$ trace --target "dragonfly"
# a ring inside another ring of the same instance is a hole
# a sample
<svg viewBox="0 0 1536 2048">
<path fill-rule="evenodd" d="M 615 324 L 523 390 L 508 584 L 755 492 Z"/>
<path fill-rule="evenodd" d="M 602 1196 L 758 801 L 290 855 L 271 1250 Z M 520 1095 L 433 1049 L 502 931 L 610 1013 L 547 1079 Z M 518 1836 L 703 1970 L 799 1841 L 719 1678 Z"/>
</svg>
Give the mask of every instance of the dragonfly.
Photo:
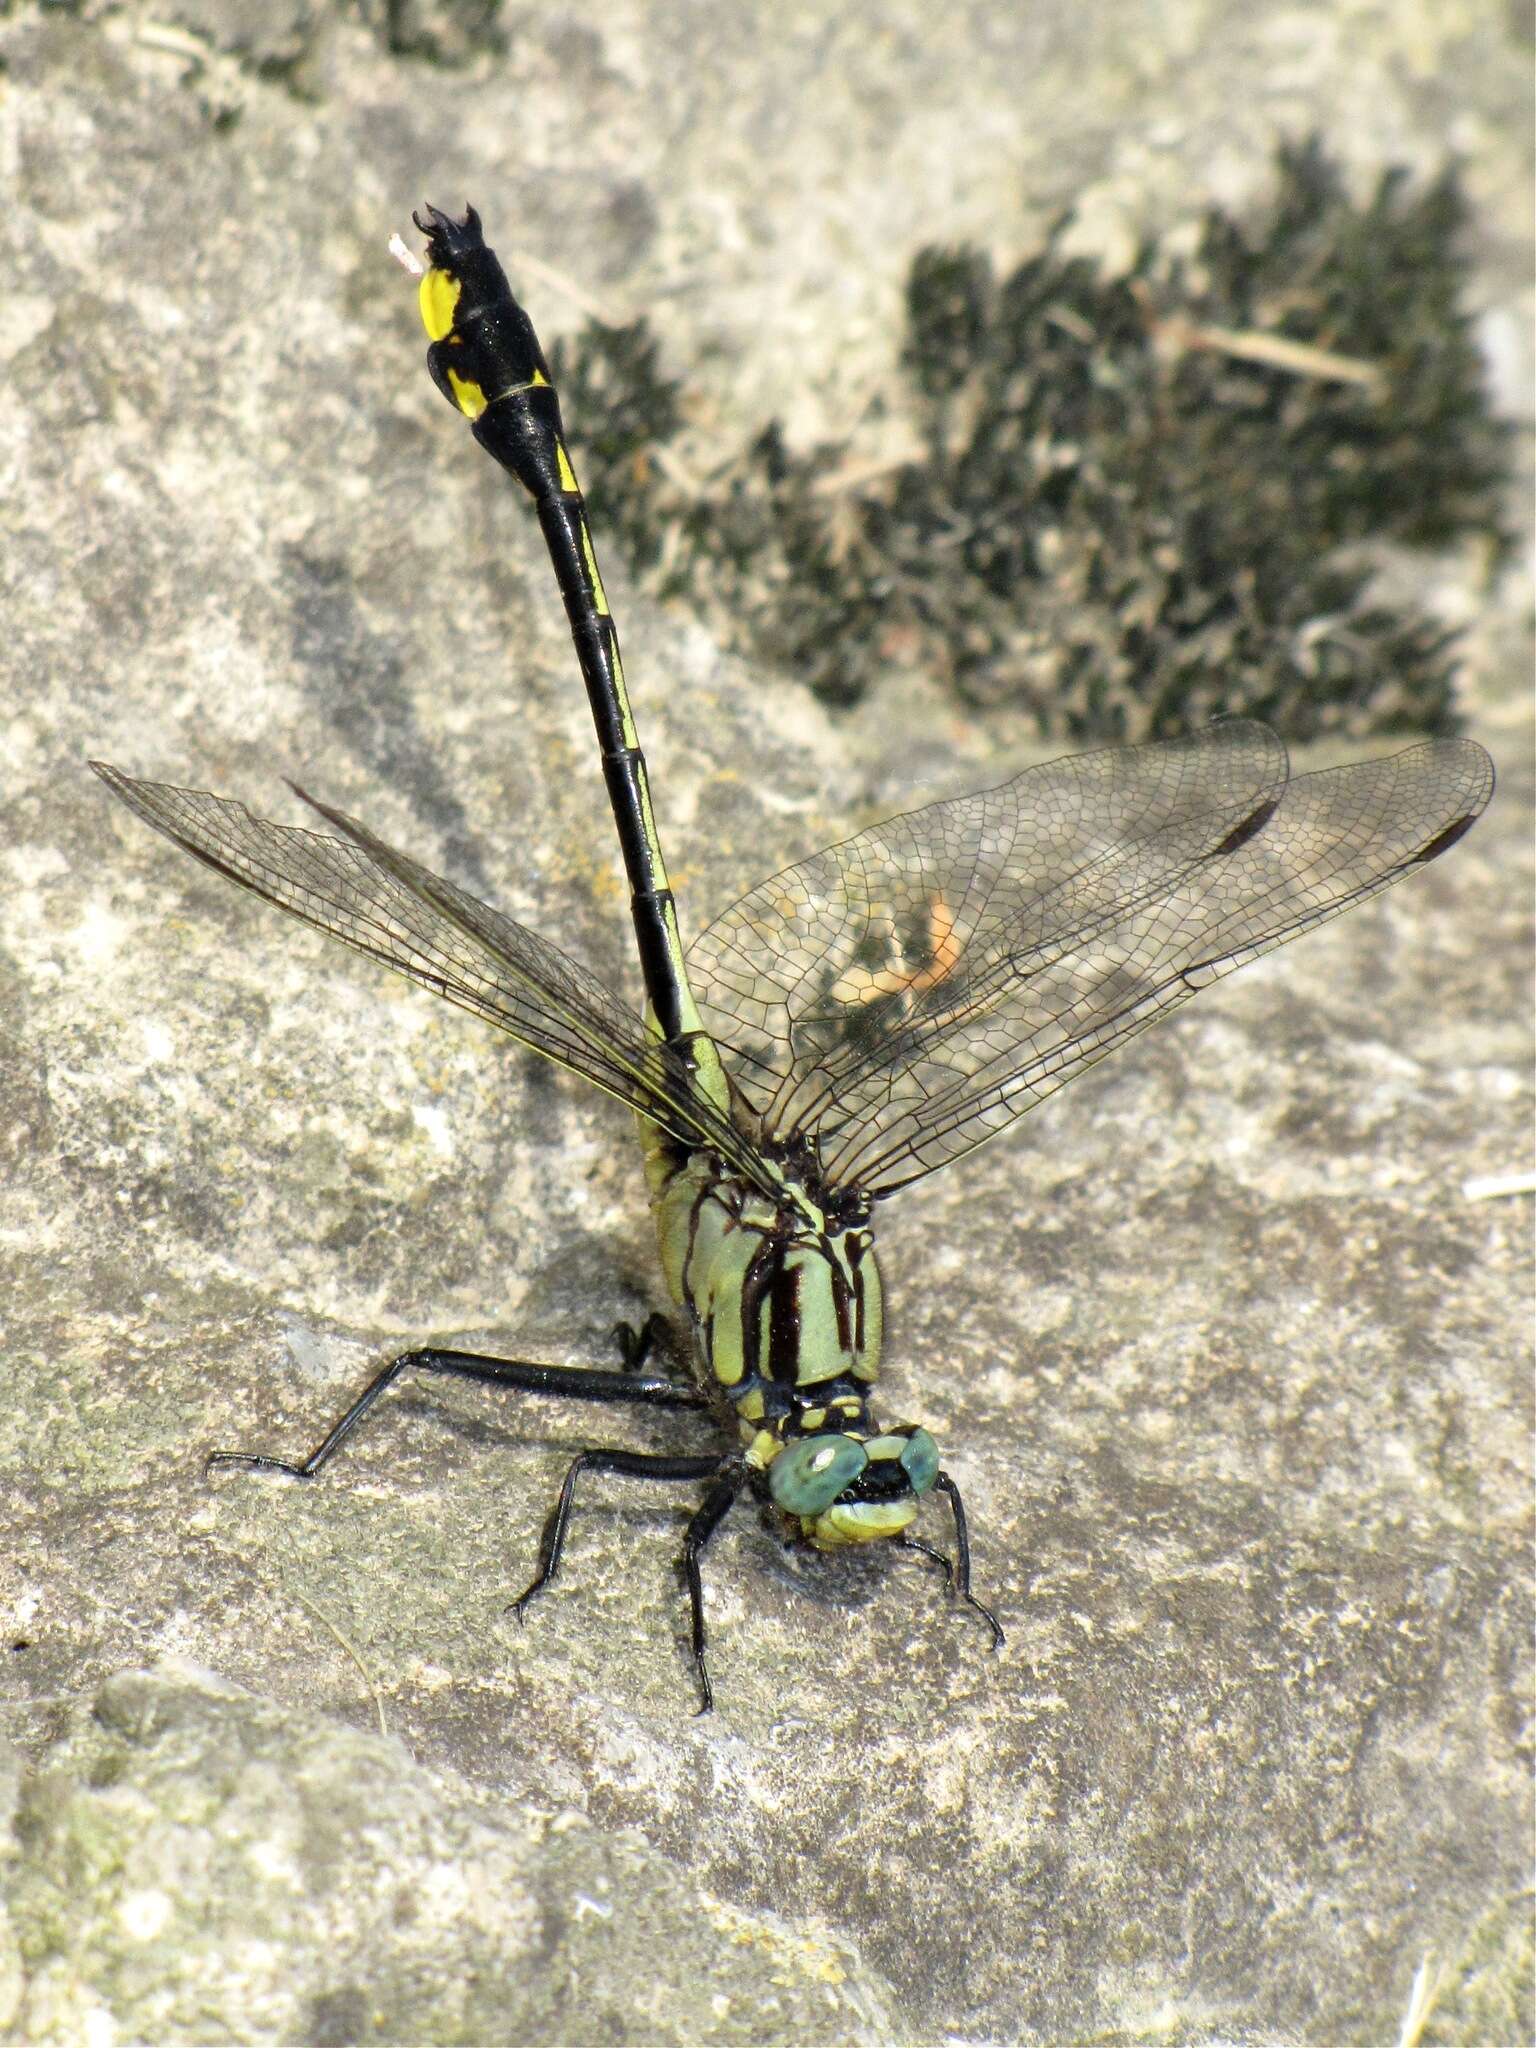
<svg viewBox="0 0 1536 2048">
<path fill-rule="evenodd" d="M 424 1372 L 532 1394 L 714 1414 L 724 1443 L 701 1456 L 592 1446 L 572 1458 L 543 1531 L 534 1578 L 512 1606 L 519 1618 L 560 1571 L 579 1482 L 603 1475 L 695 1488 L 680 1547 L 701 1713 L 713 1707 L 701 1558 L 737 1501 L 756 1498 L 787 1539 L 825 1551 L 894 1544 L 938 1561 L 950 1594 L 1003 1642 L 1002 1626 L 973 1591 L 970 1535 L 962 1493 L 925 1426 L 879 1419 L 876 1394 L 884 1320 L 874 1214 L 897 1191 L 963 1157 L 1201 989 L 1428 865 L 1465 835 L 1493 792 L 1489 756 L 1469 739 L 1437 739 L 1382 758 L 1294 777 L 1277 734 L 1253 719 L 1226 718 L 1188 736 L 1036 764 L 990 790 L 933 803 L 860 831 L 757 885 L 684 948 L 614 625 L 546 356 L 471 206 L 460 220 L 431 206 L 415 218 L 427 261 L 414 260 L 431 377 L 482 446 L 531 497 L 567 615 L 622 855 L 645 1001 L 640 1008 L 552 943 L 466 893 L 331 805 L 291 785 L 328 832 L 272 822 L 228 798 L 90 765 L 136 816 L 229 880 L 498 1028 L 636 1112 L 666 1287 L 692 1338 L 688 1369 L 665 1363 L 662 1318 L 619 1331 L 615 1367 L 557 1365 L 429 1346 L 383 1365 L 305 1459 L 220 1451 L 207 1462 L 313 1479 L 397 1380 Z M 953 1555 L 913 1533 L 921 1508 L 947 1508 Z"/>
</svg>

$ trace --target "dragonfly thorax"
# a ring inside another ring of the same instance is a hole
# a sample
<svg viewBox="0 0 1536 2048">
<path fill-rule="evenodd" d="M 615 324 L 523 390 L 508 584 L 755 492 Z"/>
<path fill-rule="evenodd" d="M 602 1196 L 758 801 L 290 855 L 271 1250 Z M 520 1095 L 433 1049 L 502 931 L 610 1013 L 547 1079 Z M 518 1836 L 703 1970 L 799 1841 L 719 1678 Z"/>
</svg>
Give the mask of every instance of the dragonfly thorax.
<svg viewBox="0 0 1536 2048">
<path fill-rule="evenodd" d="M 689 1314 L 700 1369 L 709 1387 L 733 1409 L 753 1482 L 801 1535 L 823 1549 L 899 1535 L 914 1519 L 920 1497 L 934 1485 L 939 1469 L 937 1448 L 927 1431 L 910 1424 L 882 1428 L 869 1414 L 869 1392 L 878 1370 L 882 1325 L 880 1280 L 868 1224 L 819 1209 L 801 1183 L 776 1201 L 729 1175 L 709 1153 L 664 1156 L 658 1148 L 651 1160 L 663 1264 L 673 1295 Z"/>
<path fill-rule="evenodd" d="M 707 1152 L 652 1159 L 652 1180 L 664 1272 L 674 1299 L 688 1311 L 709 1388 L 727 1398 L 744 1424 L 772 1422 L 795 1406 L 824 1402 L 837 1382 L 862 1394 L 877 1376 L 882 1332 L 882 1293 L 870 1229 L 819 1209 L 803 1187 L 787 1188 L 779 1201 L 732 1176 Z"/>
</svg>

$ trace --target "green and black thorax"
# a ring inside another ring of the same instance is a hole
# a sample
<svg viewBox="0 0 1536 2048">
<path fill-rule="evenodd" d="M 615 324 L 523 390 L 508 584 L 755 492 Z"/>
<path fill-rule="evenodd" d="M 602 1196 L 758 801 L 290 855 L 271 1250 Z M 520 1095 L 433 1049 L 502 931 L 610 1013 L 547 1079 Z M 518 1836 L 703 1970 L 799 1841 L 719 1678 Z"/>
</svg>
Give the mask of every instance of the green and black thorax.
<svg viewBox="0 0 1536 2048">
<path fill-rule="evenodd" d="M 734 1414 L 750 1473 L 766 1475 L 768 1495 L 824 1549 L 900 1532 L 913 1520 L 917 1499 L 937 1478 L 938 1454 L 929 1433 L 908 1424 L 885 1430 L 873 1420 L 868 1402 L 878 1372 L 883 1328 L 883 1293 L 866 1207 L 860 1203 L 822 1201 L 802 1182 L 791 1199 L 773 1201 L 728 1175 L 704 1152 L 667 1162 L 664 1142 L 650 1151 L 663 1270 L 673 1298 L 688 1312 L 699 1363 Z"/>
</svg>

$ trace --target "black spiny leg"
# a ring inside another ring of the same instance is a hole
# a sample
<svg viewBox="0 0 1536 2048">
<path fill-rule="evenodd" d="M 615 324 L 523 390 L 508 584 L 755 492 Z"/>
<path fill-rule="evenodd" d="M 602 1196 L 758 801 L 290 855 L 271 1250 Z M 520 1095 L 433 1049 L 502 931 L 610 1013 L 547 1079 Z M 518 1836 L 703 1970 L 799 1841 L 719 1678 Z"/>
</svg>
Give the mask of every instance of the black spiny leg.
<svg viewBox="0 0 1536 2048">
<path fill-rule="evenodd" d="M 700 1559 L 702 1552 L 735 1503 L 745 1478 L 741 1464 L 734 1458 L 721 1473 L 690 1521 L 684 1536 L 682 1562 L 690 1600 L 693 1654 L 702 1697 L 700 1715 L 713 1711 L 713 1691 L 706 1664 L 706 1639 Z"/>
<path fill-rule="evenodd" d="M 562 1561 L 577 1479 L 584 1470 L 677 1482 L 716 1478 L 722 1465 L 721 1456 L 678 1456 L 594 1447 L 580 1452 L 570 1463 L 555 1506 L 546 1521 L 541 1543 L 540 1562 L 535 1577 L 509 1608 L 522 1620 L 528 1605 L 558 1573 Z"/>
<path fill-rule="evenodd" d="M 940 1471 L 935 1481 L 935 1491 L 943 1493 L 950 1503 L 954 1521 L 958 1561 L 951 1571 L 950 1583 L 960 1598 L 982 1616 L 992 1630 L 994 1652 L 1005 1642 L 1004 1632 L 992 1611 L 977 1599 L 971 1591 L 971 1559 L 966 1515 L 959 1488 L 946 1472 Z M 929 1556 L 940 1555 L 923 1544 L 908 1538 L 906 1547 L 926 1551 Z M 940 1558 L 949 1570 L 948 1560 Z"/>
<path fill-rule="evenodd" d="M 946 1595 L 954 1592 L 954 1566 L 949 1557 L 937 1548 L 904 1532 L 894 1539 L 896 1547 L 924 1556 L 938 1565 L 944 1573 Z"/>
<path fill-rule="evenodd" d="M 667 1375 L 638 1369 L 649 1348 L 645 1330 L 625 1348 L 626 1361 L 638 1351 L 635 1365 L 615 1371 L 500 1359 L 472 1353 L 431 1348 L 407 1352 L 383 1368 L 307 1457 L 297 1464 L 266 1454 L 225 1452 L 211 1454 L 205 1468 L 230 1465 L 278 1472 L 301 1479 L 314 1478 L 386 1390 L 407 1371 L 420 1370 L 538 1394 L 603 1402 L 695 1409 L 708 1406 L 703 1393 Z M 711 1471 L 716 1461 L 704 1461 Z"/>
<path fill-rule="evenodd" d="M 734 1500 L 741 1482 L 734 1455 L 686 1457 L 589 1447 L 570 1463 L 555 1507 L 544 1526 L 539 1567 L 533 1580 L 510 1608 L 522 1622 L 528 1604 L 559 1573 L 579 1475 L 586 1470 L 670 1482 L 683 1482 L 710 1479 L 716 1482 L 689 1523 L 684 1540 L 683 1561 L 690 1591 L 693 1653 L 704 1696 L 702 1711 L 709 1711 L 714 1701 L 704 1662 L 704 1627 L 698 1555 Z"/>
<path fill-rule="evenodd" d="M 638 1372 L 659 1345 L 664 1344 L 671 1331 L 671 1326 L 667 1318 L 659 1312 L 653 1310 L 639 1326 L 621 1320 L 612 1327 L 611 1338 L 619 1351 L 623 1370 L 632 1373 Z M 677 1375 L 680 1381 L 683 1376 L 681 1372 Z"/>
</svg>

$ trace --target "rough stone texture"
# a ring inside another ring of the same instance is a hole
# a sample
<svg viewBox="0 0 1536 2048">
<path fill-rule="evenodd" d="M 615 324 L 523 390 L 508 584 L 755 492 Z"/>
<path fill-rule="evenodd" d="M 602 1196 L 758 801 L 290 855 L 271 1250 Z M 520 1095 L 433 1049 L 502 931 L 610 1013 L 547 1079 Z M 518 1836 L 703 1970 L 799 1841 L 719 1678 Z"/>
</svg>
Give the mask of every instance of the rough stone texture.
<svg viewBox="0 0 1536 2048">
<path fill-rule="evenodd" d="M 838 2038 L 875 2047 L 904 2038 L 891 1993 L 877 1989 L 843 1940 L 715 1900 L 632 1832 L 599 1831 L 579 1813 L 490 1798 L 414 1765 L 400 1743 L 263 1701 L 192 1667 L 112 1678 L 24 1788 L 15 1823 L 27 1846 L 10 1905 L 34 1962 L 24 1998 L 25 2039 L 110 2039 L 113 2021 L 131 2017 L 133 2038 L 161 2040 L 655 2042 Z M 730 1979 L 717 1982 L 722 1948 L 733 1952 Z"/>
<path fill-rule="evenodd" d="M 1466 154 L 1489 358 L 1506 399 L 1523 401 L 1527 53 L 1483 7 L 950 8 L 891 3 L 843 13 L 718 5 L 505 15 L 504 47 L 455 69 L 405 61 L 328 9 L 12 12 L 0 23 L 4 593 L 0 1254 L 8 1396 L 0 1415 L 0 1727 L 19 1764 L 0 1776 L 0 2030 L 24 2039 L 446 2040 L 1350 2041 L 1395 2039 L 1426 1957 L 1424 2041 L 1527 2038 L 1529 1200 L 1469 1204 L 1461 1180 L 1528 1160 L 1530 750 L 1519 586 L 1486 593 L 1450 563 L 1428 593 L 1450 616 L 1475 616 L 1467 701 L 1504 777 L 1491 814 L 1443 866 L 1216 993 L 982 1154 L 893 1205 L 882 1237 L 895 1314 L 890 1406 L 932 1421 L 972 1504 L 980 1581 L 1010 1630 L 996 1659 L 913 1560 L 797 1558 L 745 1515 L 722 1537 L 709 1585 L 720 1713 L 693 1721 L 671 1501 L 595 1488 L 561 1585 L 521 1631 L 506 1620 L 553 1484 L 593 1416 L 449 1387 L 401 1390 L 318 1488 L 201 1476 L 212 1446 L 307 1447 L 375 1362 L 420 1333 L 581 1360 L 658 1291 L 628 1120 L 468 1022 L 265 914 L 120 816 L 81 766 L 93 752 L 288 815 L 289 772 L 630 986 L 622 907 L 581 700 L 535 530 L 426 384 L 414 308 L 381 243 L 415 201 L 477 199 L 549 334 L 573 314 L 547 264 L 621 314 L 648 306 L 723 432 L 780 410 L 796 436 L 839 430 L 888 374 L 898 285 L 915 243 L 971 236 L 1011 253 L 1070 199 L 1101 249 L 1261 183 L 1275 134 L 1317 127 L 1361 169 Z M 1007 773 L 1020 736 L 913 690 L 835 727 L 783 678 L 747 674 L 611 577 L 680 896 L 695 920 L 856 813 Z M 698 1423 L 599 1422 L 633 1445 L 708 1444 Z"/>
</svg>

